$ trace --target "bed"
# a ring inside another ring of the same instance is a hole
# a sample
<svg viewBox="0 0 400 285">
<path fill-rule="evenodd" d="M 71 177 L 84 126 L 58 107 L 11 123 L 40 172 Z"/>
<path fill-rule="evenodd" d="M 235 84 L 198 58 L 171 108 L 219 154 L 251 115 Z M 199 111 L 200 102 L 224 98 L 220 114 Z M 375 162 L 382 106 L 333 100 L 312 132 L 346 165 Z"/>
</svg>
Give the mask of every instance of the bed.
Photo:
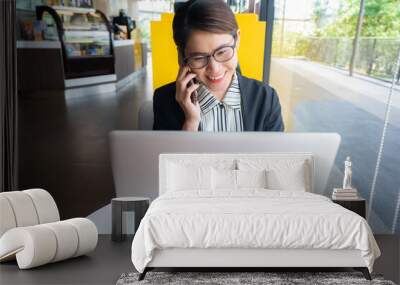
<svg viewBox="0 0 400 285">
<path fill-rule="evenodd" d="M 329 198 L 315 193 L 314 160 L 312 153 L 286 153 L 188 154 L 159 154 L 159 197 L 154 200 L 136 232 L 132 245 L 132 261 L 135 267 L 141 274 L 139 280 L 143 279 L 147 271 L 160 267 L 230 267 L 239 269 L 259 267 L 350 267 L 361 270 L 366 278 L 370 280 L 374 260 L 381 255 L 368 223 L 360 216 L 332 202 Z"/>
</svg>

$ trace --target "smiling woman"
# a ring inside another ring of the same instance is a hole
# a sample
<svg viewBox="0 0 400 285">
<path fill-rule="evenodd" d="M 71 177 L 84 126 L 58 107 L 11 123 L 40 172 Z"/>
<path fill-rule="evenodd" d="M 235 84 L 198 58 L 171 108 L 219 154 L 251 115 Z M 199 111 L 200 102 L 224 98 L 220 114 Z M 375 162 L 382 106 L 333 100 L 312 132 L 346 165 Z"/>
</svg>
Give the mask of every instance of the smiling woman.
<svg viewBox="0 0 400 285">
<path fill-rule="evenodd" d="M 180 6 L 176 12 L 173 22 L 173 35 L 178 51 L 179 70 L 176 81 L 156 89 L 154 96 L 154 130 L 178 130 L 219 132 L 224 131 L 283 131 L 284 127 L 282 122 L 281 109 L 278 97 L 273 88 L 259 81 L 242 76 L 238 70 L 238 57 L 237 52 L 240 42 L 240 32 L 233 13 L 223 0 L 191 0 Z"/>
</svg>

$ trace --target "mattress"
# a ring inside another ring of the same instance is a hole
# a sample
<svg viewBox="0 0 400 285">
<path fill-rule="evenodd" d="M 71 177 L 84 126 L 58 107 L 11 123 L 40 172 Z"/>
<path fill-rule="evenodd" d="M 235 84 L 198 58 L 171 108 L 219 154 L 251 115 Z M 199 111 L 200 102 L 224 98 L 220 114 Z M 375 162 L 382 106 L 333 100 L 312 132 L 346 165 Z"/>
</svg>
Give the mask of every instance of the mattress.
<svg viewBox="0 0 400 285">
<path fill-rule="evenodd" d="M 242 189 L 238 191 L 234 191 L 219 189 L 218 191 L 198 190 L 192 190 L 169 192 L 162 195 L 153 202 L 139 226 L 132 244 L 132 261 L 136 269 L 141 273 L 152 259 L 156 249 L 182 248 L 197 248 L 202 249 L 215 248 L 278 249 L 308 249 L 359 250 L 368 269 L 372 272 L 374 260 L 379 257 L 380 252 L 368 223 L 360 216 L 334 203 L 329 199 L 321 195 L 306 192 L 296 191 L 256 189 Z"/>
</svg>

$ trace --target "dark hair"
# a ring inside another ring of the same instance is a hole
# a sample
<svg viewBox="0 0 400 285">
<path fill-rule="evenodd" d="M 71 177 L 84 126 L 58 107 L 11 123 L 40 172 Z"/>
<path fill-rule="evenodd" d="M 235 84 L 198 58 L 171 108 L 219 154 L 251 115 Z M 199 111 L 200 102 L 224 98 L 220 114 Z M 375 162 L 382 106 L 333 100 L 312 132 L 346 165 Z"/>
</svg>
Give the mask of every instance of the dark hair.
<svg viewBox="0 0 400 285">
<path fill-rule="evenodd" d="M 221 0 L 190 0 L 189 2 L 183 3 L 178 7 L 173 20 L 173 38 L 180 52 L 183 54 L 188 39 L 192 31 L 196 30 L 214 33 L 223 34 L 227 33 L 235 35 L 238 27 L 234 14 L 226 3 Z"/>
</svg>

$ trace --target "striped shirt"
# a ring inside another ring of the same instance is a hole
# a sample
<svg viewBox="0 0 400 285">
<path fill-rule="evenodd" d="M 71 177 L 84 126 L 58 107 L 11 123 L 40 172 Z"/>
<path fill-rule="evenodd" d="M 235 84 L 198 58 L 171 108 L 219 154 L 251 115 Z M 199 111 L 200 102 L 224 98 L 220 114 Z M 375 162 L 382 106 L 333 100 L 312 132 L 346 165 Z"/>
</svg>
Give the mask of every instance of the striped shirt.
<svg viewBox="0 0 400 285">
<path fill-rule="evenodd" d="M 241 100 L 238 79 L 235 72 L 230 86 L 222 101 L 220 101 L 202 84 L 198 89 L 198 96 L 201 112 L 200 130 L 208 132 L 239 132 L 243 131 L 243 123 L 241 107 Z"/>
</svg>

